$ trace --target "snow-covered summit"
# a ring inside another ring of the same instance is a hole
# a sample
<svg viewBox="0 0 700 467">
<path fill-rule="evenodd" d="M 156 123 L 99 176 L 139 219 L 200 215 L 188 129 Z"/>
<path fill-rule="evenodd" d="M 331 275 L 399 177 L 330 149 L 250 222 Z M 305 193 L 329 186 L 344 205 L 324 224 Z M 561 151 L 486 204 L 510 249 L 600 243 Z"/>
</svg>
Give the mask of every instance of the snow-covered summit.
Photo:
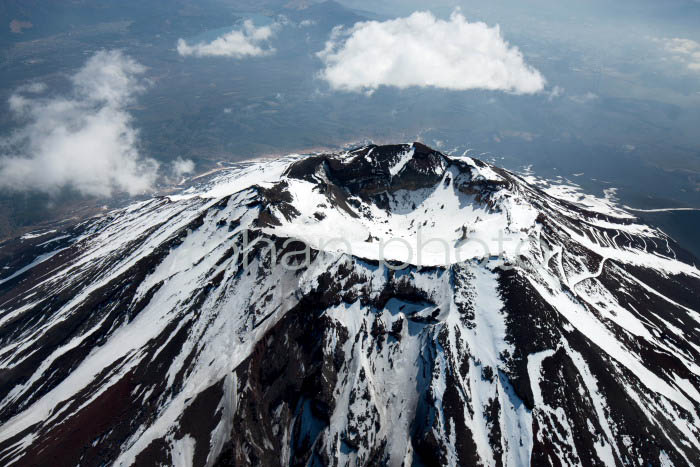
<svg viewBox="0 0 700 467">
<path fill-rule="evenodd" d="M 0 462 L 17 465 L 41 463 L 143 465 L 581 465 L 691 465 L 700 463 L 700 276 L 693 259 L 669 238 L 608 201 L 580 194 L 574 187 L 543 187 L 530 179 L 468 157 L 450 157 L 418 143 L 364 147 L 342 153 L 298 156 L 242 164 L 180 194 L 141 202 L 63 231 L 25 237 L 1 245 L 0 282 Z"/>
</svg>

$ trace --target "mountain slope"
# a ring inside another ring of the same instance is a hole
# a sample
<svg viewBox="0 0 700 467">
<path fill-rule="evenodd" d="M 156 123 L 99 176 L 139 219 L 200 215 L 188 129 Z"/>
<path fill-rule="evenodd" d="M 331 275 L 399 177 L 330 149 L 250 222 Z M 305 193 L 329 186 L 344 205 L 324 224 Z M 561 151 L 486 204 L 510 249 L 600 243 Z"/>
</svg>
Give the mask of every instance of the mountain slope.
<svg viewBox="0 0 700 467">
<path fill-rule="evenodd" d="M 6 260 L 0 280 L 0 459 L 3 464 L 104 465 L 475 465 L 692 465 L 700 463 L 700 314 L 700 275 L 691 257 L 662 232 L 639 224 L 631 215 L 603 200 L 580 194 L 570 187 L 552 187 L 467 157 L 448 157 L 418 143 L 411 145 L 371 146 L 347 152 L 244 164 L 182 194 L 143 202 L 82 224 L 65 233 L 30 236 L 2 245 Z"/>
</svg>

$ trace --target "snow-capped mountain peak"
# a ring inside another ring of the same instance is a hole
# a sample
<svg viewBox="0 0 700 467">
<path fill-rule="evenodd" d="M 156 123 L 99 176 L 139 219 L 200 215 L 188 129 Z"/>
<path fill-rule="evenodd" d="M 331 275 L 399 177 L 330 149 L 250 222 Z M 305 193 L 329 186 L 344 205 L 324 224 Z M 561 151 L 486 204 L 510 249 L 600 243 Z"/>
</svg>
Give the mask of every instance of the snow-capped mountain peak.
<svg viewBox="0 0 700 467">
<path fill-rule="evenodd" d="M 390 146 L 369 146 L 337 154 L 298 156 L 242 164 L 182 193 L 141 202 L 51 235 L 18 239 L 0 246 L 7 258 L 0 282 L 0 459 L 3 464 L 30 465 L 50 457 L 59 464 L 176 465 L 621 465 L 692 465 L 700 463 L 700 270 L 672 239 L 606 200 L 583 195 L 573 187 L 549 186 L 469 157 L 452 157 L 415 143 Z"/>
</svg>

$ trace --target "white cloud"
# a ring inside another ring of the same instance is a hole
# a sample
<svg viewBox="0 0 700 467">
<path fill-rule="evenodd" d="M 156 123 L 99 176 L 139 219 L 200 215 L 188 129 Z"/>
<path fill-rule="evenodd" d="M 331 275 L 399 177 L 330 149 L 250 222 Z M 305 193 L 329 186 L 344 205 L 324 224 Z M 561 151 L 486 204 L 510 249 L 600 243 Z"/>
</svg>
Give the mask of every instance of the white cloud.
<svg viewBox="0 0 700 467">
<path fill-rule="evenodd" d="M 214 56 L 240 58 L 270 55 L 274 53 L 276 49 L 269 47 L 269 40 L 273 37 L 278 26 L 276 22 L 271 25 L 256 27 L 251 20 L 245 20 L 242 29 L 229 32 L 208 43 L 201 42 L 190 46 L 184 39 L 178 39 L 177 50 L 181 56 L 193 56 L 197 57 Z"/>
<path fill-rule="evenodd" d="M 590 102 L 599 99 L 599 96 L 594 93 L 590 92 L 585 93 L 587 94 L 579 95 L 573 95 L 569 97 L 572 101 L 577 103 L 580 104 L 585 104 Z"/>
<path fill-rule="evenodd" d="M 41 82 L 35 82 L 20 86 L 17 90 L 17 92 L 23 92 L 28 93 L 39 94 L 45 92 L 47 88 L 46 84 Z"/>
<path fill-rule="evenodd" d="M 672 38 L 670 39 L 663 39 L 664 43 L 667 50 L 675 53 L 684 54 L 691 54 L 700 49 L 700 43 L 689 39 L 677 38 Z"/>
<path fill-rule="evenodd" d="M 690 69 L 696 71 L 700 71 L 700 43 L 690 39 L 678 38 L 671 38 L 658 40 L 663 44 L 666 51 L 670 52 L 673 56 L 673 58 L 685 64 Z"/>
<path fill-rule="evenodd" d="M 549 102 L 555 99 L 564 95 L 565 91 L 566 90 L 562 87 L 558 86 L 554 86 L 554 87 L 549 94 L 548 98 Z"/>
<path fill-rule="evenodd" d="M 175 176 L 179 178 L 185 175 L 193 173 L 195 168 L 195 164 L 192 160 L 188 159 L 183 159 L 179 156 L 172 164 L 172 171 Z"/>
<path fill-rule="evenodd" d="M 372 92 L 382 85 L 403 88 L 415 86 L 460 90 L 479 89 L 507 91 L 517 93 L 534 93 L 543 90 L 546 81 L 540 72 L 525 63 L 522 53 L 515 47 L 509 45 L 502 36 L 499 27 L 490 27 L 483 22 L 470 23 L 456 10 L 447 21 L 439 19 L 429 12 L 416 12 L 408 17 L 381 22 L 371 21 L 358 23 L 348 30 L 339 27 L 335 28 L 324 50 L 316 54 L 326 65 L 319 75 L 335 90 Z"/>
<path fill-rule="evenodd" d="M 135 194 L 151 190 L 157 175 L 158 163 L 152 159 L 140 157 L 137 147 L 138 136 L 126 107 L 133 102 L 134 95 L 145 89 L 140 76 L 146 69 L 130 58 L 117 51 L 101 51 L 92 56 L 78 72 L 71 77 L 72 91 L 68 96 L 44 98 L 33 93 L 42 92 L 45 88 L 39 84 L 21 88 L 9 98 L 9 108 L 21 127 L 9 136 L 0 139 L 0 188 L 21 191 L 38 191 L 54 193 L 64 187 L 71 187 L 84 194 L 108 196 L 117 191 Z"/>
<path fill-rule="evenodd" d="M 536 134 L 524 131 L 505 130 L 499 132 L 499 140 L 507 138 L 516 138 L 521 139 L 527 142 L 531 142 L 540 136 Z"/>
</svg>

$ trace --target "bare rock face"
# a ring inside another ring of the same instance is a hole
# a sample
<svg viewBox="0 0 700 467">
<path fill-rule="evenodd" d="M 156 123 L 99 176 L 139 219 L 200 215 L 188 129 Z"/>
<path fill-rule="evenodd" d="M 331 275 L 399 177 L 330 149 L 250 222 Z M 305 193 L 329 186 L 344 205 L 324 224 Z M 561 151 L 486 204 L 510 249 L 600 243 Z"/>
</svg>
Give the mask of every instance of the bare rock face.
<svg viewBox="0 0 700 467">
<path fill-rule="evenodd" d="M 179 195 L 141 202 L 60 232 L 38 232 L 0 245 L 0 462 L 4 465 L 391 465 L 700 465 L 700 274 L 692 258 L 669 237 L 602 199 L 512 173 L 468 157 L 451 157 L 416 143 L 243 164 Z"/>
</svg>

